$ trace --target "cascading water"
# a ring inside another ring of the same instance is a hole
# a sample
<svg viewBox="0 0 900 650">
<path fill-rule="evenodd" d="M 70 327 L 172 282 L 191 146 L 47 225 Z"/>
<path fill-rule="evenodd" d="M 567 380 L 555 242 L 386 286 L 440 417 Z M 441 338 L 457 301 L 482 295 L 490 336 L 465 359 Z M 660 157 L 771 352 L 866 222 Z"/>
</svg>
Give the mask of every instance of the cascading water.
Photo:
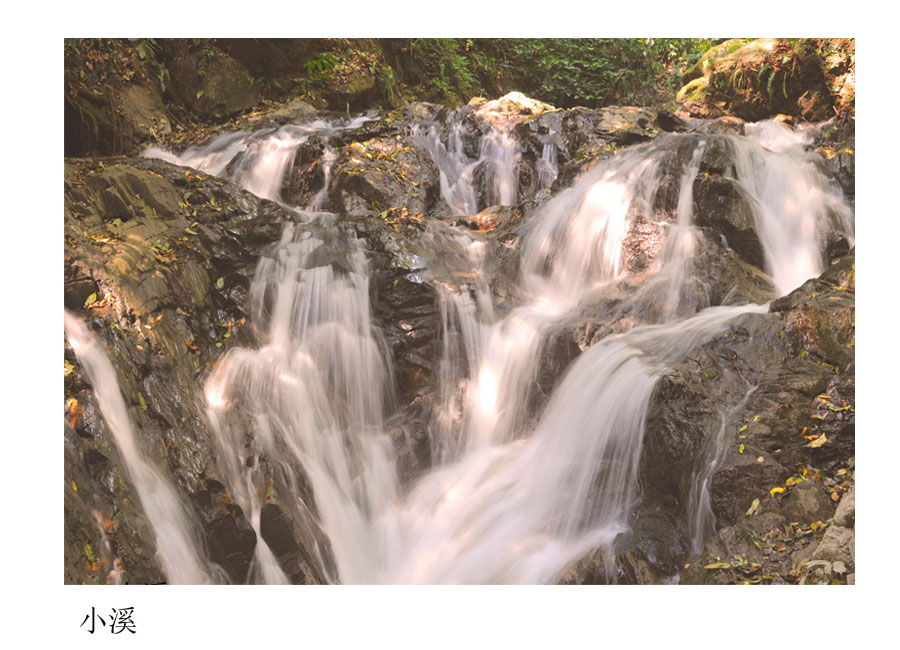
<svg viewBox="0 0 900 650">
<path fill-rule="evenodd" d="M 475 215 L 480 210 L 475 176 L 477 171 L 483 168 L 486 181 L 485 206 L 516 204 L 518 195 L 518 167 L 521 159 L 520 146 L 508 131 L 496 126 L 488 126 L 488 132 L 480 139 L 478 158 L 472 159 L 466 156 L 464 142 L 465 126 L 451 114 L 444 129 L 447 133 L 443 138 L 440 129 L 433 125 L 426 130 L 416 126 L 411 133 L 413 140 L 426 150 L 440 172 L 441 196 L 455 216 Z"/>
<path fill-rule="evenodd" d="M 606 579 L 615 580 L 615 539 L 629 528 L 645 419 L 654 386 L 664 371 L 743 314 L 766 312 L 766 304 L 708 308 L 689 291 L 699 236 L 693 221 L 693 187 L 709 142 L 699 138 L 681 167 L 675 222 L 653 213 L 660 166 L 683 136 L 668 136 L 653 143 L 630 148 L 584 175 L 576 184 L 545 203 L 524 228 L 520 251 L 519 303 L 501 318 L 495 311 L 485 265 L 486 243 L 478 234 L 436 223 L 427 232 L 438 245 L 427 276 L 439 295 L 442 347 L 436 374 L 438 393 L 430 428 L 433 467 L 412 485 L 401 486 L 386 423 L 393 412 L 391 368 L 370 313 L 367 263 L 361 241 L 325 214 L 302 226 L 287 225 L 280 241 L 260 260 L 251 289 L 253 319 L 262 343 L 258 350 L 232 348 L 206 382 L 205 392 L 221 475 L 258 535 L 251 582 L 282 583 L 288 580 L 260 533 L 260 512 L 265 501 L 267 477 L 277 473 L 289 484 L 301 473 L 311 484 L 315 504 L 305 503 L 299 487 L 293 489 L 297 513 L 313 511 L 331 546 L 337 573 L 329 579 L 347 583 L 550 583 L 582 555 L 599 549 L 606 560 Z M 852 240 L 852 212 L 804 152 L 785 132 L 762 125 L 751 139 L 723 135 L 732 151 L 738 184 L 751 202 L 768 269 L 780 295 L 822 271 L 821 238 L 828 229 L 840 229 Z M 575 359 L 540 411 L 529 409 L 543 346 L 603 290 L 624 279 L 623 244 L 637 216 L 662 225 L 661 249 L 630 301 L 650 298 L 659 308 L 638 327 L 600 340 Z M 474 214 L 479 206 L 473 173 L 482 163 L 488 167 L 487 202 L 515 203 L 518 148 L 508 132 L 493 131 L 484 136 L 477 160 L 465 156 L 461 122 L 450 120 L 444 140 L 436 127 L 411 133 L 440 169 L 442 197 L 455 214 Z M 264 197 L 279 199 L 285 170 L 297 146 L 323 125 L 309 124 L 255 134 L 231 134 L 176 158 L 158 151 L 152 154 L 230 177 Z M 710 441 L 708 464 L 698 468 L 686 525 L 693 531 L 695 550 L 712 528 L 707 485 L 720 446 Z M 175 568 L 159 540 L 161 560 L 171 580 L 200 581 L 208 573 L 185 535 L 173 554 L 184 554 L 186 568 Z M 539 185 L 550 185 L 553 149 L 545 149 Z M 153 499 L 141 502 L 154 522 Z"/>
<path fill-rule="evenodd" d="M 557 146 L 554 142 L 544 144 L 541 157 L 538 162 L 537 166 L 539 189 L 547 189 L 551 187 L 558 175 Z"/>
<path fill-rule="evenodd" d="M 289 477 L 300 470 L 310 479 L 323 528 L 329 537 L 342 581 L 361 582 L 375 559 L 366 540 L 371 515 L 381 511 L 397 497 L 396 477 L 391 458 L 391 442 L 384 433 L 384 411 L 389 399 L 389 369 L 381 353 L 370 318 L 365 256 L 357 242 L 337 243 L 338 233 L 332 230 L 328 242 L 288 225 L 274 252 L 261 260 L 251 290 L 254 321 L 264 333 L 265 344 L 258 350 L 234 349 L 226 356 L 205 385 L 209 417 L 221 451 L 229 466 L 224 473 L 240 506 L 250 513 L 260 512 L 265 477 L 256 467 L 262 453 Z M 264 556 L 256 555 L 259 566 L 268 568 L 258 578 L 274 575 L 281 581 L 277 564 L 262 542 Z"/>
<path fill-rule="evenodd" d="M 138 444 L 119 386 L 115 371 L 107 356 L 83 323 L 65 311 L 65 328 L 66 336 L 78 359 L 84 367 L 90 380 L 104 419 L 112 433 L 113 441 L 129 480 L 134 487 L 154 534 L 157 558 L 169 584 L 200 584 L 209 582 L 212 571 L 199 550 L 199 537 L 186 507 L 181 501 L 172 483 L 145 457 Z"/>
<path fill-rule="evenodd" d="M 821 252 L 821 239 L 826 231 L 839 230 L 847 236 L 852 246 L 854 229 L 852 211 L 837 188 L 833 187 L 817 167 L 815 154 L 806 153 L 802 146 L 811 140 L 809 133 L 772 122 L 749 126 L 749 139 L 731 138 L 738 180 L 751 199 L 758 233 L 766 254 L 767 269 L 779 293 L 786 294 L 809 278 L 818 276 L 825 268 Z"/>
<path fill-rule="evenodd" d="M 306 209 L 309 211 L 316 211 L 320 209 L 327 197 L 330 183 L 332 167 L 337 157 L 337 151 L 327 146 L 321 155 L 320 162 L 323 172 L 323 184 L 321 188 L 313 197 Z"/>
<path fill-rule="evenodd" d="M 250 133 L 240 132 L 223 134 L 212 139 L 207 145 L 200 147 L 190 147 L 178 156 L 157 147 L 150 147 L 143 152 L 144 157 L 158 158 L 177 165 L 191 167 L 212 175 L 229 178 L 257 196 L 284 204 L 282 188 L 293 163 L 298 147 L 307 142 L 313 136 L 328 136 L 338 131 L 354 129 L 376 118 L 364 115 L 347 122 L 341 119 L 330 122 L 318 120 L 297 124 L 291 124 Z M 319 209 L 326 196 L 331 167 L 336 157 L 335 152 L 326 145 L 322 158 L 325 180 L 323 187 L 313 198 L 309 210 Z"/>
</svg>

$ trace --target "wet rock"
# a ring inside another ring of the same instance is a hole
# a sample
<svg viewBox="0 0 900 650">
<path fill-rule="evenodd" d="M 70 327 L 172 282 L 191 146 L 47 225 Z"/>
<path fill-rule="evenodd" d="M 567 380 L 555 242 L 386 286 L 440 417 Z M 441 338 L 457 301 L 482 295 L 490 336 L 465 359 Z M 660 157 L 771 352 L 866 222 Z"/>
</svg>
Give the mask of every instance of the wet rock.
<svg viewBox="0 0 900 650">
<path fill-rule="evenodd" d="M 161 216 L 169 218 L 182 215 L 178 205 L 181 198 L 173 185 L 155 174 L 126 165 L 118 164 L 106 168 L 102 171 L 87 178 L 87 185 L 95 191 L 99 191 L 101 203 L 100 210 L 107 219 L 119 218 L 124 221 L 139 216 L 147 218 Z"/>
<path fill-rule="evenodd" d="M 495 100 L 480 102 L 469 105 L 476 107 L 474 115 L 489 123 L 507 126 L 523 121 L 529 116 L 556 111 L 555 107 L 540 101 L 530 98 L 519 92 L 511 92 Z"/>
<path fill-rule="evenodd" d="M 575 179 L 595 166 L 599 162 L 613 157 L 622 147 L 651 140 L 660 135 L 660 128 L 657 122 L 657 113 L 651 109 L 613 106 L 594 110 L 575 108 L 566 112 L 562 120 L 562 131 L 561 136 L 566 146 L 560 148 L 560 168 L 555 187 L 569 187 Z"/>
<path fill-rule="evenodd" d="M 285 573 L 293 584 L 321 584 L 324 580 L 321 570 L 316 567 L 308 548 L 298 542 L 295 536 L 291 521 L 285 514 L 283 510 L 273 503 L 267 503 L 262 507 L 260 523 L 260 534 L 278 560 Z"/>
<path fill-rule="evenodd" d="M 275 204 L 257 199 L 230 184 L 154 160 L 128 159 L 106 168 L 89 161 L 74 161 L 68 168 L 66 239 L 66 305 L 94 325 L 92 330 L 110 354 L 129 413 L 149 461 L 172 480 L 202 522 L 202 537 L 212 562 L 220 564 L 231 582 L 245 582 L 257 537 L 243 514 L 226 491 L 211 493 L 209 484 L 221 485 L 202 398 L 197 389 L 225 350 L 234 345 L 254 345 L 257 333 L 249 326 L 247 291 L 261 250 L 279 238 L 283 223 L 294 217 Z M 116 525 L 107 533 L 109 544 L 122 560 L 128 581 L 161 582 L 153 555 L 153 538 L 138 507 L 125 490 L 84 483 L 82 495 L 96 497 Z M 127 485 L 106 442 L 101 416 L 86 397 L 90 391 L 77 388 L 78 362 L 73 356 L 73 379 L 67 382 L 66 395 L 91 408 L 80 421 L 78 436 L 105 447 L 83 452 L 85 467 L 114 477 L 114 485 Z M 120 215 L 119 204 L 105 198 L 111 194 L 120 197 L 130 213 Z M 73 502 L 66 508 L 66 518 L 79 521 L 78 509 Z M 67 567 L 75 567 L 78 559 L 67 554 Z M 84 296 L 88 288 L 95 297 L 91 303 Z"/>
<path fill-rule="evenodd" d="M 809 359 L 833 357 L 853 342 L 852 328 L 838 326 L 853 315 L 853 254 L 829 268 L 822 276 L 774 303 L 769 314 L 748 314 L 733 320 L 728 330 L 670 369 L 657 383 L 646 420 L 644 442 L 639 471 L 642 500 L 636 515 L 635 530 L 643 526 L 642 519 L 673 522 L 667 527 L 654 526 L 665 540 L 659 548 L 682 549 L 668 558 L 640 550 L 658 576 L 668 575 L 681 563 L 690 563 L 683 540 L 691 537 L 685 528 L 697 472 L 717 457 L 709 482 L 710 502 L 718 532 L 691 569 L 680 576 L 682 582 L 754 580 L 765 570 L 748 565 L 753 562 L 795 582 L 799 577 L 791 572 L 798 563 L 811 557 L 823 528 L 806 529 L 794 553 L 783 543 L 761 549 L 754 544 L 771 531 L 770 542 L 782 523 L 796 521 L 806 527 L 831 518 L 834 500 L 820 482 L 787 481 L 798 466 L 838 469 L 853 456 L 853 362 L 835 371 Z M 724 570 L 701 568 L 739 554 L 742 565 Z M 633 566 L 623 572 L 632 579 L 647 571 Z M 824 434 L 829 442 L 813 447 L 809 440 Z M 787 485 L 782 495 L 769 490 Z M 810 310 L 826 310 L 809 319 Z M 626 568 L 628 560 L 622 556 L 619 565 Z"/>
<path fill-rule="evenodd" d="M 823 157 L 823 161 L 830 175 L 839 183 L 844 195 L 852 205 L 855 201 L 855 120 L 850 113 L 846 112 L 840 114 L 837 119 L 824 123 L 823 128 L 818 129 L 813 146 Z"/>
<path fill-rule="evenodd" d="M 370 139 L 362 142 L 354 141 L 343 147 L 335 164 L 331 195 L 337 197 L 341 211 L 358 216 L 378 215 L 386 211 L 395 212 L 397 217 L 404 215 L 408 218 L 421 218 L 424 214 L 433 212 L 440 199 L 439 178 L 435 167 L 425 152 L 397 136 Z"/>
<path fill-rule="evenodd" d="M 209 548 L 209 559 L 224 569 L 233 584 L 241 584 L 246 582 L 256 545 L 256 535 L 240 508 L 234 504 L 230 504 L 225 507 L 226 512 L 208 521 L 203 521 Z"/>
<path fill-rule="evenodd" d="M 728 535 L 740 535 L 734 527 L 748 516 L 753 498 L 759 499 L 759 509 L 806 527 L 831 518 L 834 500 L 819 481 L 788 480 L 786 490 L 774 500 L 770 489 L 783 487 L 794 467 L 839 468 L 853 455 L 853 424 L 852 405 L 853 363 L 836 373 L 808 359 L 834 347 L 824 332 L 835 330 L 841 345 L 852 344 L 852 332 L 834 328 L 834 318 L 841 322 L 852 313 L 852 293 L 842 289 L 851 287 L 852 255 L 829 269 L 822 277 L 774 303 L 772 313 L 745 319 L 745 333 L 723 337 L 732 342 L 722 349 L 722 341 L 709 343 L 697 361 L 676 372 L 678 383 L 696 387 L 696 393 L 672 392 L 673 377 L 661 380 L 647 423 L 645 454 L 641 464 L 667 462 L 665 440 L 675 440 L 694 421 L 709 434 L 714 430 L 693 414 L 706 402 L 711 413 L 736 399 L 743 390 L 751 390 L 746 405 L 725 422 L 728 450 L 712 476 L 711 498 L 718 529 L 716 546 L 708 547 L 698 562 L 707 564 L 740 546 L 746 556 L 752 539 L 744 539 L 728 549 Z M 757 560 L 769 575 L 776 573 L 795 582 L 799 577 L 792 570 L 800 562 L 811 557 L 816 545 L 805 537 L 795 554 L 784 544 L 771 546 L 771 555 Z M 711 403 L 701 397 L 709 387 L 733 385 L 730 399 L 723 393 Z M 818 326 L 806 320 L 807 310 L 816 305 L 828 311 L 829 320 L 818 318 Z M 684 400 L 692 414 L 673 424 L 674 406 Z M 688 572 L 681 578 L 688 582 L 711 580 L 710 571 Z M 659 491 L 680 489 L 684 504 L 685 487 L 670 478 L 659 486 Z M 651 464 L 646 475 L 647 485 L 660 482 Z M 827 442 L 816 447 L 809 442 L 824 435 Z M 801 336 L 798 330 L 807 326 L 816 331 Z M 719 576 L 724 581 L 736 580 L 735 574 Z M 812 287 L 821 288 L 826 295 L 817 295 Z M 705 375 L 711 383 L 696 382 Z M 705 354 L 719 348 L 714 358 Z M 658 441 L 657 432 L 669 431 Z M 754 351 L 744 348 L 744 340 Z"/>
</svg>

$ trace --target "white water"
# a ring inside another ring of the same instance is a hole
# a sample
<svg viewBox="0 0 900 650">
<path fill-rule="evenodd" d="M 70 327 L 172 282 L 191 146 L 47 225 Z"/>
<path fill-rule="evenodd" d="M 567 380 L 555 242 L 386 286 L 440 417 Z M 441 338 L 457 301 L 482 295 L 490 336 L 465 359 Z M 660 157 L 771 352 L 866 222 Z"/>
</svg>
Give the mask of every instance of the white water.
<svg viewBox="0 0 900 650">
<path fill-rule="evenodd" d="M 371 513 L 380 512 L 396 498 L 397 488 L 390 441 L 384 433 L 384 412 L 389 390 L 385 383 L 389 373 L 373 332 L 368 303 L 368 281 L 363 250 L 351 240 L 349 249 L 329 250 L 330 244 L 288 225 L 275 251 L 261 260 L 251 290 L 254 321 L 264 332 L 265 344 L 259 350 L 235 349 L 229 352 L 206 383 L 208 414 L 223 458 L 227 459 L 226 481 L 244 512 L 259 513 L 266 476 L 256 470 L 260 453 L 291 476 L 301 467 L 310 480 L 323 529 L 328 534 L 343 582 L 363 582 L 376 558 L 371 547 L 360 542 L 368 536 Z M 256 561 L 265 571 L 256 578 L 266 583 L 266 574 L 284 578 L 264 543 Z M 301 509 L 309 504 L 283 502 L 282 507 Z M 251 432 L 241 425 L 242 416 L 252 422 Z M 250 432 L 252 436 L 249 446 L 244 443 Z"/>
<path fill-rule="evenodd" d="M 306 206 L 306 210 L 314 212 L 320 210 L 327 197 L 330 184 L 332 167 L 338 156 L 336 151 L 330 147 L 326 147 L 323 152 L 320 160 L 323 176 L 323 183 L 322 187 L 313 197 L 308 206 Z"/>
<path fill-rule="evenodd" d="M 364 115 L 347 122 L 343 120 L 329 122 L 318 120 L 296 124 L 287 124 L 283 126 L 250 133 L 244 131 L 219 135 L 203 146 L 192 146 L 177 156 L 158 147 L 152 146 L 146 149 L 142 155 L 182 166 L 187 166 L 212 175 L 227 178 L 239 184 L 257 196 L 284 204 L 282 189 L 286 177 L 290 172 L 298 147 L 306 142 L 313 136 L 358 128 L 375 117 Z M 336 152 L 326 146 L 322 160 L 325 177 L 324 187 L 313 198 L 309 210 L 317 210 L 326 198 L 331 168 L 336 158 Z"/>
<path fill-rule="evenodd" d="M 732 138 L 738 180 L 752 201 L 757 232 L 765 250 L 767 270 L 780 294 L 786 294 L 811 277 L 817 277 L 825 270 L 821 250 L 821 239 L 825 231 L 837 228 L 847 233 L 852 247 L 854 228 L 852 211 L 843 199 L 839 189 L 832 186 L 816 166 L 817 154 L 805 153 L 802 147 L 810 141 L 809 133 L 802 130 L 793 131 L 788 127 L 771 121 L 748 126 L 750 137 L 746 139 Z"/>
<path fill-rule="evenodd" d="M 391 403 L 391 370 L 369 313 L 367 265 L 360 243 L 325 223 L 299 231 L 287 226 L 280 243 L 261 260 L 251 291 L 255 322 L 264 343 L 258 350 L 236 349 L 228 353 L 205 385 L 209 419 L 217 440 L 222 476 L 258 534 L 266 474 L 261 458 L 288 477 L 302 470 L 312 485 L 321 528 L 329 537 L 338 571 L 333 580 L 348 583 L 549 583 L 586 552 L 601 550 L 608 580 L 614 579 L 614 540 L 628 529 L 648 403 L 658 376 L 739 315 L 766 312 L 766 305 L 709 308 L 697 313 L 692 258 L 697 252 L 692 190 L 707 143 L 700 141 L 682 170 L 675 223 L 665 223 L 662 249 L 637 294 L 657 302 L 656 323 L 603 339 L 574 361 L 538 415 L 528 414 L 543 347 L 596 292 L 624 278 L 623 245 L 636 214 L 657 221 L 652 208 L 662 158 L 671 138 L 631 149 L 592 170 L 534 214 L 521 242 L 521 304 L 501 319 L 494 311 L 490 284 L 484 274 L 485 244 L 474 234 L 435 226 L 441 254 L 432 264 L 432 280 L 440 299 L 443 353 L 437 367 L 438 399 L 430 432 L 435 466 L 412 486 L 400 486 L 391 443 L 385 431 Z M 852 240 L 853 214 L 838 192 L 830 188 L 794 133 L 766 123 L 749 129 L 754 139 L 730 138 L 740 185 L 751 199 L 768 269 L 781 295 L 822 271 L 821 240 L 827 230 L 840 227 Z M 508 133 L 493 131 L 483 138 L 477 160 L 463 152 L 461 122 L 450 122 L 445 144 L 436 128 L 412 132 L 440 169 L 442 196 L 455 214 L 475 214 L 479 200 L 473 180 L 476 168 L 487 165 L 487 202 L 515 203 L 518 147 Z M 310 133 L 285 128 L 266 137 L 223 136 L 201 152 L 186 153 L 176 160 L 235 178 L 249 189 L 277 199 L 291 147 Z M 711 443 L 710 465 L 699 468 L 687 518 L 697 547 L 712 528 L 707 482 L 719 448 Z M 260 537 L 251 581 L 286 582 L 277 561 Z M 298 491 L 295 504 L 279 505 L 306 509 Z"/>
<path fill-rule="evenodd" d="M 141 506 L 153 531 L 159 564 L 169 584 L 201 584 L 209 582 L 210 569 L 199 551 L 199 539 L 188 510 L 181 501 L 171 483 L 144 455 L 140 449 L 119 386 L 115 371 L 107 356 L 81 321 L 66 311 L 64 319 L 66 336 L 90 381 L 104 420 L 108 426 L 125 474 L 134 488 Z"/>
<path fill-rule="evenodd" d="M 478 157 L 474 159 L 467 157 L 464 148 L 464 126 L 451 115 L 445 128 L 447 133 L 443 140 L 441 132 L 435 125 L 426 130 L 414 125 L 411 135 L 416 143 L 427 151 L 440 173 L 441 195 L 453 214 L 458 216 L 475 215 L 479 210 L 479 202 L 476 184 L 476 172 L 483 168 L 487 186 L 484 207 L 495 205 L 514 205 L 518 199 L 518 167 L 521 159 L 520 146 L 508 131 L 496 126 L 490 126 L 488 131 L 480 140 Z"/>
<path fill-rule="evenodd" d="M 538 179 L 539 189 L 547 189 L 551 187 L 558 175 L 557 145 L 551 142 L 543 145 L 542 154 L 541 158 L 537 164 Z"/>
</svg>

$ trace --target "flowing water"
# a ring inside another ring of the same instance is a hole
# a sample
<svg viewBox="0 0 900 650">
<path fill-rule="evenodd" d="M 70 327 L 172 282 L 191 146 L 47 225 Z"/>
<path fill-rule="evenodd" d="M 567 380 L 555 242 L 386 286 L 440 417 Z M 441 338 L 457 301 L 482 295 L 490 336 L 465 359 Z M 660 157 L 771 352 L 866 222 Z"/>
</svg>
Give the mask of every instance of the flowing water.
<svg viewBox="0 0 900 650">
<path fill-rule="evenodd" d="M 200 551 L 199 536 L 186 506 L 180 499 L 171 481 L 158 470 L 141 450 L 120 390 L 115 370 L 104 352 L 82 322 L 65 311 L 65 332 L 68 340 L 89 378 L 104 420 L 108 426 L 123 469 L 135 491 L 153 532 L 159 564 L 168 582 L 178 584 L 199 584 L 209 582 L 214 574 Z"/>
<path fill-rule="evenodd" d="M 503 315 L 496 313 L 485 265 L 488 244 L 478 234 L 434 222 L 427 230 L 435 252 L 426 274 L 438 294 L 442 339 L 435 377 L 438 390 L 430 425 L 433 467 L 409 486 L 400 484 L 387 420 L 396 412 L 390 359 L 370 311 L 368 270 L 363 243 L 332 216 L 321 215 L 300 227 L 287 225 L 280 240 L 261 258 L 250 292 L 254 324 L 262 342 L 258 349 L 231 349 L 205 383 L 205 396 L 221 474 L 259 537 L 250 582 L 285 583 L 287 578 L 260 534 L 260 514 L 265 498 L 265 464 L 289 479 L 302 473 L 311 485 L 319 522 L 330 543 L 337 572 L 328 579 L 345 583 L 542 583 L 555 581 L 568 566 L 590 551 L 601 551 L 608 580 L 615 580 L 615 539 L 629 530 L 646 415 L 654 386 L 667 369 L 744 314 L 766 312 L 767 304 L 707 308 L 692 267 L 700 239 L 693 218 L 693 187 L 709 142 L 698 137 L 680 172 L 675 220 L 653 213 L 661 167 L 683 136 L 668 136 L 653 143 L 630 148 L 596 167 L 543 205 L 522 231 L 518 305 Z M 822 272 L 821 240 L 827 230 L 840 229 L 853 241 L 853 213 L 803 149 L 804 133 L 761 124 L 746 138 L 724 136 L 733 153 L 737 181 L 750 200 L 770 274 L 780 295 Z M 622 247 L 637 216 L 663 224 L 660 251 L 631 301 L 650 297 L 657 306 L 653 320 L 601 340 L 576 357 L 539 410 L 531 408 L 543 349 L 601 291 L 627 277 Z M 66 317 L 68 338 L 88 371 L 131 478 L 156 533 L 161 565 L 172 583 L 211 580 L 172 488 L 139 457 L 111 367 L 88 343 L 80 325 Z M 450 119 L 445 125 L 415 128 L 411 138 L 427 151 L 440 171 L 442 198 L 455 214 L 475 214 L 481 202 L 515 204 L 520 150 L 509 132 L 493 129 L 482 138 L 476 159 L 465 154 L 463 123 Z M 157 150 L 151 154 L 232 178 L 260 196 L 280 201 L 285 172 L 299 143 L 334 125 L 310 123 L 254 134 L 230 134 L 176 158 Z M 707 486 L 722 449 L 720 437 L 707 442 L 706 460 L 698 466 L 686 517 L 696 550 L 713 529 Z M 548 187 L 556 177 L 556 149 L 545 147 L 538 173 L 540 186 Z M 298 483 L 288 508 L 309 510 Z M 721 434 L 741 403 L 724 407 Z M 327 175 L 335 156 L 327 150 L 322 164 Z M 481 167 L 485 181 L 480 192 L 474 178 Z M 321 206 L 327 195 L 318 193 L 309 207 Z"/>
<path fill-rule="evenodd" d="M 466 130 L 463 122 L 456 115 L 451 114 L 442 128 L 437 125 L 427 127 L 413 126 L 412 140 L 427 151 L 440 173 L 441 195 L 453 214 L 459 216 L 477 214 L 479 207 L 516 204 L 518 197 L 518 176 L 521 157 L 520 146 L 508 130 L 497 126 L 490 126 L 480 141 L 477 157 L 472 158 L 467 155 L 465 146 Z M 485 189 L 483 203 L 479 202 L 478 181 L 477 176 L 483 173 Z"/>
</svg>

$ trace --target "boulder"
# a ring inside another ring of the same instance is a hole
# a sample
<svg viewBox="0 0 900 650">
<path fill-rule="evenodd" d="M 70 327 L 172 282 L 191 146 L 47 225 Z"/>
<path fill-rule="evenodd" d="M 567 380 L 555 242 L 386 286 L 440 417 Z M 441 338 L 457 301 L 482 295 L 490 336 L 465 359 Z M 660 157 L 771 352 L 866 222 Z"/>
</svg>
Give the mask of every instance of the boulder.
<svg viewBox="0 0 900 650">
<path fill-rule="evenodd" d="M 177 102 L 202 119 L 220 120 L 240 114 L 260 102 L 261 97 L 245 67 L 226 53 L 211 43 L 196 41 L 192 39 L 161 39 L 162 57 L 166 63 L 171 81 L 171 91 Z"/>
<path fill-rule="evenodd" d="M 836 103 L 841 106 L 851 105 L 853 91 L 852 54 L 838 55 L 838 51 L 852 51 L 852 40 L 840 47 L 821 39 L 730 39 L 709 50 L 683 77 L 684 86 L 678 91 L 676 99 L 692 116 L 705 118 L 732 115 L 752 122 L 782 114 L 791 115 L 809 121 L 820 121 L 831 117 Z"/>
<path fill-rule="evenodd" d="M 854 528 L 855 524 L 855 487 L 851 487 L 843 496 L 834 514 L 834 523 L 838 526 L 849 528 Z"/>
</svg>

